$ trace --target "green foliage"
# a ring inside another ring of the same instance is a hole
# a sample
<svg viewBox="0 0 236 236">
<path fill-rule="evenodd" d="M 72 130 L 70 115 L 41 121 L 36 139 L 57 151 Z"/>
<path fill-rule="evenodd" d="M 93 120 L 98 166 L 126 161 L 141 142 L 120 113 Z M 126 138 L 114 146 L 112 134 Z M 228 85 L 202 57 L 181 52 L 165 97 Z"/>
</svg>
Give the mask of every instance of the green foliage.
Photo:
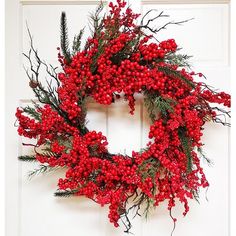
<svg viewBox="0 0 236 236">
<path fill-rule="evenodd" d="M 38 121 L 41 121 L 41 117 L 40 113 L 39 113 L 35 110 L 37 109 L 29 106 L 26 107 L 22 108 L 22 110 L 33 118 Z"/>
<path fill-rule="evenodd" d="M 58 135 L 57 140 L 59 144 L 60 145 L 66 146 L 64 147 L 68 150 L 71 150 L 72 148 L 72 137 L 63 137 L 59 136 Z"/>
<path fill-rule="evenodd" d="M 169 64 L 174 65 L 178 65 L 176 66 L 187 68 L 185 67 L 191 68 L 191 66 L 188 61 L 191 56 L 185 55 L 186 54 L 182 54 L 170 53 L 172 54 L 167 54 L 165 57 L 165 62 L 167 62 Z"/>
<path fill-rule="evenodd" d="M 151 208 L 154 208 L 154 203 L 155 201 L 151 198 L 148 197 L 146 200 L 146 206 L 144 210 L 144 213 L 143 213 L 145 217 L 146 221 L 147 220 L 149 215 L 150 215 L 150 212 Z"/>
<path fill-rule="evenodd" d="M 82 37 L 84 33 L 84 29 L 80 30 L 80 31 L 78 35 L 74 37 L 73 46 L 72 45 L 73 55 L 74 55 L 78 52 L 80 51 Z"/>
<path fill-rule="evenodd" d="M 58 191 L 54 193 L 54 196 L 59 197 L 70 197 L 74 195 L 79 191 L 77 190 L 65 190 L 63 191 Z"/>
<path fill-rule="evenodd" d="M 67 21 L 65 12 L 62 12 L 61 17 L 61 46 L 62 52 L 68 64 L 69 63 L 71 62 L 71 55 L 69 47 L 68 30 L 67 25 Z"/>
<path fill-rule="evenodd" d="M 100 15 L 104 8 L 104 2 L 103 4 L 102 0 L 96 9 L 95 13 L 90 15 L 90 17 L 92 24 L 94 32 L 94 34 L 99 34 L 102 29 L 102 23 L 103 25 L 102 17 Z"/>
<path fill-rule="evenodd" d="M 206 156 L 201 147 L 198 147 L 197 150 L 200 155 L 200 157 L 204 158 L 202 159 L 206 161 L 209 166 L 213 165 L 212 159 L 211 161 L 207 156 Z"/>
<path fill-rule="evenodd" d="M 155 177 L 157 172 L 160 167 L 160 162 L 157 158 L 153 157 L 151 157 L 141 163 L 138 168 L 138 172 L 141 176 L 143 181 L 145 181 L 145 179 L 149 177 L 154 181 L 155 181 Z"/>
<path fill-rule="evenodd" d="M 23 156 L 19 156 L 18 159 L 18 160 L 28 162 L 34 162 L 38 160 L 35 158 L 35 155 L 21 155 Z"/>
<path fill-rule="evenodd" d="M 190 173 L 191 172 L 193 167 L 191 151 L 192 151 L 191 142 L 191 141 L 187 135 L 186 132 L 186 128 L 184 127 L 180 127 L 178 131 L 178 135 L 182 145 L 183 150 L 187 158 L 187 166 L 186 164 L 187 169 L 187 173 Z"/>
<path fill-rule="evenodd" d="M 104 8 L 104 6 L 103 2 L 100 2 L 94 14 L 91 14 L 90 17 L 93 30 L 92 29 L 93 37 L 94 37 L 98 39 L 98 48 L 97 52 L 93 57 L 92 62 L 90 68 L 92 73 L 94 73 L 97 69 L 97 61 L 100 55 L 104 52 L 106 46 L 107 46 L 106 42 L 107 43 L 105 39 L 100 39 L 100 36 L 103 29 L 103 19 L 100 15 Z M 88 41 L 85 47 L 85 48 L 85 50 L 88 46 Z M 106 33 L 104 34 L 107 36 L 108 36 Z"/>
<path fill-rule="evenodd" d="M 199 190 L 194 190 L 192 191 L 191 191 L 195 200 L 199 203 L 200 203 L 199 200 L 200 196 L 199 198 Z"/>
<path fill-rule="evenodd" d="M 173 112 L 174 110 L 173 106 L 176 105 L 176 101 L 172 99 L 168 98 L 164 98 L 155 94 L 153 94 L 149 92 L 145 92 L 144 103 L 147 109 L 150 118 L 153 122 L 159 115 L 166 117 L 167 116 L 169 112 Z"/>
<path fill-rule="evenodd" d="M 61 170 L 61 167 L 52 167 L 48 165 L 40 165 L 39 168 L 34 169 L 34 170 L 29 172 L 28 175 L 29 179 L 30 179 L 36 176 L 37 175 L 50 172 L 56 170 L 60 168 Z"/>
</svg>

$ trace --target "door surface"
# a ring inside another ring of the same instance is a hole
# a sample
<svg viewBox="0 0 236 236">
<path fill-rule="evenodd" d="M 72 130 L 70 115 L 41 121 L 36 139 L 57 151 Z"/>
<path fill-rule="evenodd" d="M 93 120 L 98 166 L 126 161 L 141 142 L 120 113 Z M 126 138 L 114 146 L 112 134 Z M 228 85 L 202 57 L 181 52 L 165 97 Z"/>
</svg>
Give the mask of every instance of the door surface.
<svg viewBox="0 0 236 236">
<path fill-rule="evenodd" d="M 57 179 L 64 174 L 60 171 L 38 176 L 30 180 L 26 177 L 28 171 L 37 168 L 35 164 L 17 162 L 17 156 L 31 151 L 20 144 L 25 141 L 17 136 L 16 128 L 13 127 L 15 120 L 14 113 L 17 106 L 29 103 L 33 96 L 23 69 L 24 60 L 21 52 L 29 51 L 29 39 L 27 33 L 27 24 L 33 36 L 34 45 L 38 50 L 41 58 L 50 63 L 57 65 L 57 48 L 60 44 L 59 27 L 60 15 L 63 10 L 67 13 L 69 33 L 71 39 L 83 27 L 88 24 L 88 16 L 96 7 L 98 1 L 55 1 L 22 1 L 12 0 L 7 3 L 8 14 L 7 45 L 7 80 L 6 84 L 7 104 L 7 112 L 6 117 L 8 130 L 6 139 L 7 167 L 7 236 L 56 236 L 75 235 L 88 236 L 92 235 L 101 236 L 113 236 L 124 235 L 122 226 L 116 230 L 108 221 L 106 207 L 102 208 L 87 199 L 81 198 L 56 199 L 53 194 L 57 187 Z M 159 40 L 174 38 L 184 53 L 195 56 L 190 60 L 196 72 L 203 72 L 208 78 L 208 83 L 221 90 L 229 91 L 229 7 L 226 1 L 208 4 L 198 4 L 196 0 L 191 4 L 182 4 L 177 1 L 141 1 L 129 0 L 133 8 L 144 13 L 151 9 L 163 10 L 170 15 L 171 20 L 195 19 L 181 26 L 171 26 L 158 35 Z M 228 146 L 229 128 L 210 123 L 206 125 L 203 140 L 205 144 L 205 153 L 215 164 L 211 167 L 202 163 L 211 186 L 207 192 L 202 191 L 200 204 L 194 201 L 190 202 L 190 211 L 186 218 L 182 216 L 182 207 L 178 204 L 173 213 L 178 219 L 174 236 L 212 236 L 228 236 L 228 166 L 229 150 Z M 94 103 L 89 104 L 88 115 L 88 127 L 103 132 L 108 138 L 110 151 L 130 154 L 132 150 L 138 150 L 146 145 L 149 122 L 141 98 L 137 102 L 134 116 L 129 115 L 129 109 L 126 103 L 118 102 L 107 108 Z M 148 219 L 136 217 L 133 221 L 133 227 L 131 232 L 138 236 L 169 236 L 173 226 L 165 204 L 152 211 Z M 86 36 L 90 31 L 86 26 Z"/>
</svg>

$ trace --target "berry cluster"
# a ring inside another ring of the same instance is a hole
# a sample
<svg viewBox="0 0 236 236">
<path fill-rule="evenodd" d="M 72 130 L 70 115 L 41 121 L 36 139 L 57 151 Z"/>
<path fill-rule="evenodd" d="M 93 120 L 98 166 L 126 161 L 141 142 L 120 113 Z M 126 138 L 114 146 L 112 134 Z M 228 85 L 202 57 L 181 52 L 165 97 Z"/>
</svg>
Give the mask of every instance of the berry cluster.
<svg viewBox="0 0 236 236">
<path fill-rule="evenodd" d="M 201 187 L 205 188 L 209 185 L 203 172 L 196 149 L 200 150 L 202 145 L 201 138 L 205 122 L 209 120 L 219 122 L 218 112 L 223 110 L 216 107 L 211 107 L 211 103 L 220 104 L 230 108 L 230 95 L 223 92 L 217 93 L 209 88 L 206 84 L 195 82 L 194 77 L 198 76 L 202 77 L 202 73 L 188 72 L 175 58 L 181 59 L 180 55 L 176 55 L 177 45 L 174 39 L 170 39 L 160 42 L 151 42 L 153 35 L 146 35 L 142 29 L 146 25 L 137 25 L 136 20 L 139 16 L 129 8 L 123 11 L 127 3 L 122 0 L 117 0 L 117 4 L 109 3 L 110 13 L 100 21 L 95 17 L 96 22 L 93 36 L 89 38 L 83 50 L 77 50 L 75 54 L 65 53 L 66 49 L 65 44 L 62 53 L 59 47 L 58 58 L 64 71 L 56 75 L 57 85 L 55 94 L 47 93 L 40 83 L 31 79 L 30 85 L 40 100 L 47 104 L 42 106 L 36 106 L 34 111 L 28 108 L 17 108 L 16 116 L 19 122 L 18 134 L 30 138 L 37 138 L 35 159 L 49 168 L 54 167 L 67 167 L 65 178 L 58 181 L 59 194 L 83 195 L 93 200 L 102 206 L 109 204 L 109 219 L 117 228 L 119 219 L 127 216 L 129 211 L 128 204 L 133 198 L 137 199 L 130 208 L 135 208 L 139 212 L 141 204 L 145 203 L 149 206 L 152 202 L 155 206 L 168 199 L 168 210 L 173 209 L 177 198 L 185 205 L 184 216 L 189 211 L 188 200 L 193 198 Z M 148 147 L 140 152 L 133 151 L 132 156 L 127 156 L 109 153 L 107 149 L 108 142 L 105 136 L 100 132 L 88 130 L 85 125 L 86 109 L 86 99 L 90 97 L 100 104 L 109 105 L 123 96 L 127 101 L 132 115 L 135 108 L 135 100 L 134 95 L 138 93 L 144 94 L 148 112 L 153 122 L 150 127 Z M 47 152 L 37 151 L 39 146 L 47 146 Z M 130 222 L 127 226 L 127 232 L 130 227 Z"/>
</svg>

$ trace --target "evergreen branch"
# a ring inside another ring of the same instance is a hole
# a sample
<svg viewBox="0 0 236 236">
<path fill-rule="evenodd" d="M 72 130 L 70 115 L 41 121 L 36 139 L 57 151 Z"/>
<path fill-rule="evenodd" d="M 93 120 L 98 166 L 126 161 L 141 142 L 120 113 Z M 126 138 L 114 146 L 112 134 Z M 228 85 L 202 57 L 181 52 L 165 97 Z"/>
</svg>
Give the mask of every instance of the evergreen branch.
<svg viewBox="0 0 236 236">
<path fill-rule="evenodd" d="M 196 190 L 192 190 L 191 193 L 192 193 L 195 200 L 200 204 L 199 197 L 200 199 L 199 193 L 200 192 Z"/>
<path fill-rule="evenodd" d="M 172 104 L 176 104 L 174 100 L 169 98 L 165 98 L 165 99 L 160 96 L 158 97 L 154 100 L 154 105 L 155 103 L 157 108 L 163 116 L 167 116 L 168 112 L 173 112 L 174 110 L 172 106 Z"/>
<path fill-rule="evenodd" d="M 173 105 L 176 105 L 176 101 L 175 101 L 172 99 L 168 98 L 164 98 L 160 96 L 156 96 L 156 94 L 152 94 L 148 92 L 145 92 L 145 96 L 144 101 L 146 107 L 149 114 L 150 119 L 153 121 L 156 119 L 159 114 L 160 114 L 165 117 L 168 115 L 168 112 L 174 112 Z"/>
<path fill-rule="evenodd" d="M 197 150 L 198 152 L 201 156 L 207 163 L 210 167 L 211 166 L 215 163 L 211 162 L 213 161 L 211 160 L 206 156 L 201 147 L 198 147 Z"/>
<path fill-rule="evenodd" d="M 145 217 L 146 221 L 147 220 L 150 210 L 150 208 L 154 206 L 154 200 L 151 198 L 147 198 L 146 201 L 146 206 L 144 210 L 144 213 L 143 213 Z"/>
<path fill-rule="evenodd" d="M 104 53 L 105 49 L 104 44 L 104 40 L 102 40 L 100 39 L 98 43 L 99 44 L 98 47 L 97 53 L 94 55 L 92 61 L 93 61 L 90 66 L 91 72 L 94 74 L 96 72 L 97 68 L 97 62 L 101 54 L 102 55 Z"/>
<path fill-rule="evenodd" d="M 186 67 L 191 68 L 191 66 L 188 61 L 188 59 L 192 57 L 193 56 L 191 56 L 180 54 L 170 53 L 172 54 L 167 54 L 165 58 L 165 62 L 166 62 L 171 65 L 177 65 L 179 67 Z"/>
<path fill-rule="evenodd" d="M 100 15 L 104 8 L 104 4 L 101 0 L 97 8 L 96 9 L 95 13 L 90 15 L 91 21 L 92 19 L 94 29 L 94 33 L 96 33 L 98 29 L 102 28 L 101 27 L 101 24 L 100 26 L 99 22 L 101 19 Z"/>
<path fill-rule="evenodd" d="M 100 56 L 101 55 L 103 54 L 106 46 L 106 41 L 103 37 L 103 39 L 100 38 L 103 28 L 104 16 L 103 18 L 99 16 L 104 8 L 104 3 L 101 1 L 96 10 L 95 13 L 90 15 L 90 17 L 93 23 L 93 38 L 99 39 L 98 40 L 98 45 L 97 54 L 96 52 L 93 56 L 92 62 L 90 66 L 91 72 L 94 74 L 96 72 L 97 68 L 97 61 Z M 87 50 L 89 44 L 87 40 L 87 42 L 85 46 L 85 50 Z"/>
<path fill-rule="evenodd" d="M 191 146 L 191 142 L 188 137 L 186 133 L 186 128 L 184 127 L 180 127 L 178 131 L 178 135 L 182 145 L 183 150 L 187 158 L 187 166 L 186 164 L 187 173 L 190 173 L 192 170 L 193 165 L 192 161 L 191 148 L 192 150 Z"/>
<path fill-rule="evenodd" d="M 71 61 L 71 54 L 69 48 L 69 44 L 68 33 L 67 24 L 66 13 L 64 12 L 62 12 L 61 17 L 61 46 L 62 52 L 65 58 L 67 63 L 70 63 Z"/>
<path fill-rule="evenodd" d="M 28 162 L 33 162 L 37 161 L 37 160 L 34 155 L 21 155 L 23 156 L 19 156 L 18 159 L 18 160 Z"/>
<path fill-rule="evenodd" d="M 155 181 L 156 173 L 157 173 L 159 168 L 160 168 L 160 162 L 157 158 L 151 157 L 141 163 L 138 168 L 138 173 L 141 175 L 142 181 L 146 181 L 144 180 L 149 177 L 154 181 Z"/>
<path fill-rule="evenodd" d="M 176 70 L 169 68 L 171 67 L 163 66 L 158 66 L 158 70 L 161 72 L 165 73 L 166 75 L 180 79 L 190 87 L 193 88 L 195 88 L 195 86 L 194 82 L 193 82 L 188 79 L 183 75 L 182 75 L 180 71 L 176 71 Z"/>
<path fill-rule="evenodd" d="M 28 175 L 29 179 L 30 179 L 36 176 L 37 175 L 50 172 L 60 168 L 62 167 L 53 167 L 46 165 L 40 165 L 39 168 L 35 169 L 34 170 L 29 172 Z"/>
<path fill-rule="evenodd" d="M 54 193 L 54 196 L 59 197 L 70 197 L 75 195 L 78 191 L 79 190 L 65 190 L 63 191 L 58 191 Z"/>
<path fill-rule="evenodd" d="M 78 52 L 80 51 L 82 37 L 84 33 L 84 28 L 81 30 L 80 31 L 78 35 L 74 37 L 73 46 L 72 45 L 73 55 L 74 55 Z"/>
<path fill-rule="evenodd" d="M 33 118 L 38 121 L 41 121 L 41 117 L 40 113 L 39 113 L 35 110 L 36 109 L 29 106 L 26 107 L 22 108 L 22 110 Z"/>
</svg>

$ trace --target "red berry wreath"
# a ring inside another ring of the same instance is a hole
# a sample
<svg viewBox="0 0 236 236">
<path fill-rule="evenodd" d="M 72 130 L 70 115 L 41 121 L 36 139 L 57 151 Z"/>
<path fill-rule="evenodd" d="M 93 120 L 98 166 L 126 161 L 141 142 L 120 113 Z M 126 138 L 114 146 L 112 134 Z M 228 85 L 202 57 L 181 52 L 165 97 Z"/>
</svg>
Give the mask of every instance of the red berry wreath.
<svg viewBox="0 0 236 236">
<path fill-rule="evenodd" d="M 59 74 L 55 68 L 42 61 L 34 47 L 30 33 L 31 47 L 29 54 L 25 54 L 30 66 L 27 74 L 30 80 L 30 85 L 40 103 L 17 109 L 16 116 L 19 123 L 18 134 L 33 139 L 37 139 L 34 156 L 21 156 L 19 160 L 30 161 L 37 161 L 41 163 L 40 168 L 30 175 L 60 167 L 67 169 L 65 177 L 59 180 L 56 196 L 84 195 L 102 206 L 109 204 L 109 219 L 115 226 L 119 226 L 118 220 L 122 218 L 128 232 L 131 226 L 128 214 L 132 208 L 139 214 L 141 204 L 146 204 L 146 212 L 150 206 L 157 206 L 167 199 L 170 214 L 177 198 L 183 203 L 185 208 L 184 215 L 189 211 L 188 199 L 197 198 L 199 189 L 209 186 L 200 163 L 200 159 L 203 155 L 201 151 L 201 138 L 204 124 L 209 121 L 230 125 L 219 119 L 219 114 L 229 115 L 229 112 L 215 106 L 210 103 L 221 104 L 230 108 L 230 95 L 223 92 L 215 92 L 203 82 L 195 82 L 194 77 L 204 75 L 192 71 L 188 66 L 187 60 L 188 56 L 179 54 L 177 45 L 174 39 L 170 39 L 160 42 L 154 40 L 156 35 L 169 23 L 158 29 L 152 29 L 149 23 L 163 16 L 162 12 L 156 17 L 150 20 L 146 20 L 148 13 L 142 18 L 140 24 L 135 23 L 140 14 L 134 14 L 130 8 L 126 8 L 126 2 L 122 0 L 117 0 L 117 5 L 109 3 L 110 13 L 102 17 L 103 4 L 100 4 L 92 18 L 94 27 L 92 36 L 87 39 L 85 46 L 81 49 L 83 30 L 74 38 L 72 51 L 69 48 L 65 12 L 61 17 L 61 48 L 58 55 L 63 71 Z M 145 149 L 138 152 L 133 151 L 132 156 L 109 153 L 107 149 L 108 142 L 103 133 L 86 129 L 86 102 L 88 98 L 94 99 L 97 103 L 109 105 L 119 99 L 121 94 L 128 103 L 132 115 L 135 108 L 135 101 L 134 94 L 142 93 L 152 123 L 149 133 L 150 141 Z M 51 79 L 55 81 L 54 87 L 49 81 L 47 87 L 43 86 L 39 79 L 39 68 L 44 66 Z"/>
</svg>

